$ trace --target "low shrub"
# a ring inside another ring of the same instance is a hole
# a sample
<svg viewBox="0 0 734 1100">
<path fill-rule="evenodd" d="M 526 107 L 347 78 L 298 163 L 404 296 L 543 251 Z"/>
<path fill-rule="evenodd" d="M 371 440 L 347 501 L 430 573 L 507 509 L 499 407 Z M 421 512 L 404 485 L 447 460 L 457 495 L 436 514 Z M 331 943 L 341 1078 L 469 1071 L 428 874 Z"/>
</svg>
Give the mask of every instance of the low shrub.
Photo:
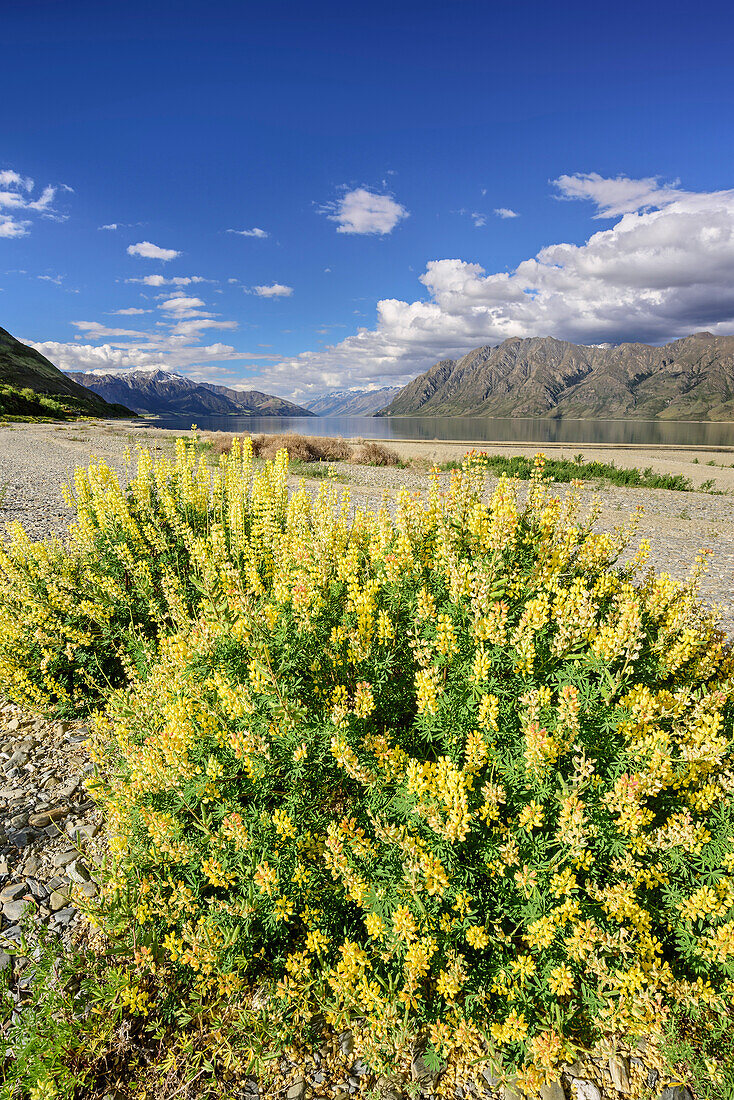
<svg viewBox="0 0 734 1100">
<path fill-rule="evenodd" d="M 524 504 L 516 482 L 503 477 L 487 503 L 483 476 L 467 461 L 443 495 L 436 480 L 426 502 L 401 491 L 393 511 L 350 513 L 348 495 L 330 484 L 286 496 L 286 453 L 254 475 L 247 442 L 210 471 L 182 444 L 175 465 L 145 455 L 127 495 L 101 469 L 78 477 L 81 576 L 104 597 L 105 570 L 91 574 L 85 554 L 120 563 L 115 538 L 126 540 L 133 562 L 156 560 L 154 590 L 169 602 L 149 623 L 153 639 L 137 663 L 123 659 L 128 683 L 109 694 L 93 740 L 99 775 L 95 795 L 105 808 L 113 872 L 94 919 L 150 962 L 128 996 L 152 1015 L 158 995 L 227 1005 L 263 1032 L 352 1027 L 358 1054 L 383 1073 L 401 1066 L 418 1043 L 448 1091 L 488 1063 L 519 1074 L 519 1085 L 532 1089 L 599 1036 L 638 1036 L 658 1030 L 674 1005 L 704 1006 L 716 1014 L 731 1001 L 734 952 L 732 708 L 734 660 L 717 625 L 696 600 L 696 575 L 686 584 L 643 573 L 645 547 L 629 565 L 618 564 L 628 535 L 598 533 L 580 517 L 574 490 L 564 502 L 549 493 L 538 458 Z M 244 1065 L 259 1054 L 242 1030 L 238 1055 Z M 149 597 L 145 571 L 131 574 L 131 589 Z M 0 601 L 6 606 L 13 582 L 9 574 Z"/>
<path fill-rule="evenodd" d="M 355 464 L 369 465 L 381 467 L 401 465 L 401 461 L 396 451 L 382 444 L 372 441 L 363 441 L 357 445 L 349 460 Z"/>
<path fill-rule="evenodd" d="M 281 450 L 287 450 L 290 459 L 297 462 L 338 461 L 347 461 L 351 455 L 351 448 L 347 442 L 339 438 L 307 436 L 296 433 L 285 433 L 278 435 L 257 435 L 252 437 L 252 446 L 255 457 L 272 461 Z"/>
<path fill-rule="evenodd" d="M 382 444 L 372 441 L 357 440 L 351 443 L 339 438 L 307 436 L 296 433 L 264 434 L 252 436 L 251 443 L 253 456 L 271 462 L 282 449 L 287 450 L 291 463 L 304 465 L 308 463 L 346 461 L 356 464 L 379 466 L 396 466 L 401 464 L 398 454 L 392 449 Z M 216 433 L 208 434 L 206 442 L 214 455 L 227 454 L 231 451 L 235 437 L 230 433 Z"/>
</svg>

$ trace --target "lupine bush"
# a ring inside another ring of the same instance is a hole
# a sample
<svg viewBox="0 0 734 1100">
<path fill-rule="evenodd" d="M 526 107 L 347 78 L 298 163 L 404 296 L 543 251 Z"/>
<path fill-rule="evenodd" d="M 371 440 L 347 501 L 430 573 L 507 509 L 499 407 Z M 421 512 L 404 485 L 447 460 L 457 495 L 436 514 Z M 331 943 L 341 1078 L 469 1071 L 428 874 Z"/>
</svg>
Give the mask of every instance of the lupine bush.
<svg viewBox="0 0 734 1100">
<path fill-rule="evenodd" d="M 658 1028 L 675 1002 L 721 1008 L 734 992 L 734 858 L 732 710 L 734 660 L 714 620 L 696 601 L 696 572 L 686 585 L 644 570 L 645 547 L 626 565 L 620 560 L 630 532 L 600 533 L 579 516 L 576 490 L 561 502 L 545 485 L 540 457 L 523 503 L 517 482 L 502 478 L 488 500 L 482 475 L 469 460 L 442 493 L 437 476 L 426 501 L 402 491 L 391 509 L 355 510 L 333 484 L 287 494 L 287 453 L 254 474 L 247 442 L 210 471 L 182 444 L 174 465 L 142 455 L 137 478 L 126 493 L 101 469 L 77 477 L 79 519 L 76 550 L 50 552 L 37 568 L 52 592 L 58 571 L 79 570 L 87 598 L 144 620 L 147 599 L 151 617 L 142 658 L 119 657 L 127 682 L 110 693 L 96 726 L 97 796 L 105 810 L 114 871 L 95 917 L 106 931 L 133 940 L 141 969 L 126 998 L 133 1011 L 153 1012 L 157 991 L 221 1000 L 283 1029 L 351 1026 L 360 1055 L 379 1069 L 394 1068 L 417 1042 L 446 1070 L 441 1088 L 489 1063 L 519 1073 L 519 1084 L 532 1089 L 600 1035 L 640 1036 Z M 6 646 L 2 665 L 13 691 L 59 694 L 59 688 Z M 5 558 L 0 607 L 28 599 L 15 554 Z M 44 641 L 46 664 L 61 660 L 64 634 L 56 647 Z M 81 609 L 62 605 L 54 621 L 74 621 Z M 121 562 L 132 580 L 128 591 L 116 581 Z"/>
</svg>

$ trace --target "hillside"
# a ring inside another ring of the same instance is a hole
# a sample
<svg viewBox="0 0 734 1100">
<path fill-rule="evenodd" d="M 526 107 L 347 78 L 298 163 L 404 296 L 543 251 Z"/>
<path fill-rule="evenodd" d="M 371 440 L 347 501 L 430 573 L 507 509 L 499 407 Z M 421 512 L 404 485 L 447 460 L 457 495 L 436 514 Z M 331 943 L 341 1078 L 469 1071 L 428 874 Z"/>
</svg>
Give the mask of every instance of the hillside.
<svg viewBox="0 0 734 1100">
<path fill-rule="evenodd" d="M 140 370 L 117 373 L 85 372 L 68 372 L 68 377 L 92 390 L 109 401 L 119 401 L 140 413 L 159 414 L 265 416 L 314 416 L 312 412 L 283 399 L 254 390 L 242 391 L 208 383 L 198 383 L 173 372 L 158 370 Z"/>
<path fill-rule="evenodd" d="M 128 407 L 111 405 L 101 397 L 65 375 L 39 352 L 17 340 L 5 328 L 0 328 L 0 416 L 31 416 L 86 415 L 109 417 L 131 415 Z"/>
<path fill-rule="evenodd" d="M 377 390 L 345 390 L 333 391 L 311 398 L 305 402 L 305 407 L 320 416 L 371 416 L 388 405 L 401 391 L 401 387 L 385 387 Z"/>
<path fill-rule="evenodd" d="M 551 338 L 509 339 L 496 347 L 479 347 L 458 360 L 441 361 L 407 385 L 384 411 L 375 415 L 534 417 L 670 419 L 675 420 L 734 420 L 734 336 L 715 336 L 705 331 L 659 347 L 638 343 L 621 344 L 615 347 L 577 345 Z"/>
</svg>

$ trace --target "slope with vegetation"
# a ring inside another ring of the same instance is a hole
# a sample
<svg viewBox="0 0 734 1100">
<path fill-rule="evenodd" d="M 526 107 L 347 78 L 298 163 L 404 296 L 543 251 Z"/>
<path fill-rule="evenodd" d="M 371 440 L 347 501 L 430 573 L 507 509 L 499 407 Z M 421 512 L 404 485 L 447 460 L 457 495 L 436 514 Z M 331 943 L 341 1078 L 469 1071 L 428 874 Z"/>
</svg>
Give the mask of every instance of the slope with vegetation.
<svg viewBox="0 0 734 1100">
<path fill-rule="evenodd" d="M 734 420 L 734 336 L 717 336 L 702 332 L 660 347 L 628 343 L 614 347 L 577 345 L 552 338 L 509 339 L 496 347 L 479 347 L 458 360 L 443 360 L 407 385 L 385 410 L 375 415 L 531 417 L 623 418 L 686 420 Z"/>
<path fill-rule="evenodd" d="M 108 401 L 120 401 L 140 413 L 158 414 L 259 416 L 290 417 L 312 416 L 316 414 L 286 400 L 254 390 L 242 391 L 204 382 L 197 382 L 171 371 L 157 369 L 113 373 L 89 372 L 67 372 L 69 378 L 87 387 Z"/>
<path fill-rule="evenodd" d="M 24 1060 L 22 1015 L 10 1030 L 9 1067 L 20 1059 L 35 1096 L 68 1098 L 84 1084 L 114 1081 L 122 1096 L 195 1094 L 234 1097 L 255 1070 L 266 1096 L 284 1045 L 303 1050 L 351 1028 L 354 1058 L 405 1085 L 420 1050 L 423 1072 L 441 1073 L 442 1096 L 486 1073 L 534 1095 L 582 1050 L 656 1045 L 671 1011 L 701 1012 L 722 1023 L 731 1005 L 734 950 L 734 658 L 713 618 L 697 601 L 696 575 L 685 585 L 644 571 L 645 551 L 620 565 L 629 533 L 599 534 L 578 512 L 578 499 L 553 496 L 538 458 L 524 503 L 515 481 L 503 477 L 488 501 L 483 474 L 470 457 L 442 493 L 436 483 L 425 501 L 403 492 L 394 509 L 353 511 L 334 485 L 289 494 L 287 452 L 257 469 L 249 442 L 236 441 L 214 471 L 182 440 L 173 461 L 141 452 L 136 478 L 124 490 L 104 463 L 77 472 L 71 545 L 29 543 L 20 531 L 0 557 L 0 674 L 11 699 L 68 713 L 96 709 L 94 796 L 106 813 L 110 876 L 91 908 L 97 954 L 109 960 L 107 976 L 93 987 L 64 976 L 74 1008 L 60 1017 L 76 1028 L 63 1065 L 57 1043 Z M 645 1070 L 629 1069 L 641 1097 Z M 58 1005 L 58 980 L 46 993 Z"/>
<path fill-rule="evenodd" d="M 38 351 L 20 342 L 4 329 L 0 327 L 0 419 L 25 418 L 41 418 L 66 419 L 82 415 L 102 417 L 130 416 L 130 410 L 122 405 L 110 404 L 102 398 L 66 376 Z"/>
</svg>

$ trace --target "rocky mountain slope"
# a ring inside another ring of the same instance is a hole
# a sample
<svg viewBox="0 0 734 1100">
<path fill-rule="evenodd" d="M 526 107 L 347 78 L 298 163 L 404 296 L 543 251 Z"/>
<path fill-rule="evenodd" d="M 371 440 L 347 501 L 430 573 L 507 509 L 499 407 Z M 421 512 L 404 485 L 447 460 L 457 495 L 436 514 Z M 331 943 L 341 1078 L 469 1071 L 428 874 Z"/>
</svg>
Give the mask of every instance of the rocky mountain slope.
<svg viewBox="0 0 734 1100">
<path fill-rule="evenodd" d="M 68 377 L 92 390 L 109 401 L 119 401 L 140 413 L 158 414 L 268 416 L 311 416 L 316 414 L 283 399 L 254 390 L 242 391 L 208 383 L 198 383 L 175 373 L 161 370 L 137 370 L 119 373 L 83 372 L 68 372 Z"/>
<path fill-rule="evenodd" d="M 111 405 L 100 396 L 65 375 L 39 352 L 17 340 L 5 328 L 0 328 L 0 387 L 4 392 L 0 405 L 0 414 L 7 407 L 7 412 L 24 411 L 23 406 L 28 404 L 28 412 L 33 416 L 33 395 L 54 398 L 57 406 L 71 414 L 105 417 L 131 415 L 128 407 Z M 51 410 L 38 407 L 39 415 L 50 414 Z M 30 397 L 22 394 L 24 390 L 33 392 Z"/>
<path fill-rule="evenodd" d="M 408 384 L 379 416 L 428 415 L 514 417 L 621 418 L 687 420 L 734 420 L 734 336 L 716 336 L 704 331 L 659 347 L 632 342 L 615 346 L 582 346 L 551 338 L 509 339 L 496 347 L 479 347 L 458 360 L 443 360 Z"/>
<path fill-rule="evenodd" d="M 343 390 L 333 391 L 311 398 L 305 402 L 305 407 L 320 416 L 369 416 L 385 408 L 401 391 L 401 387 L 385 387 L 377 390 Z"/>
</svg>

